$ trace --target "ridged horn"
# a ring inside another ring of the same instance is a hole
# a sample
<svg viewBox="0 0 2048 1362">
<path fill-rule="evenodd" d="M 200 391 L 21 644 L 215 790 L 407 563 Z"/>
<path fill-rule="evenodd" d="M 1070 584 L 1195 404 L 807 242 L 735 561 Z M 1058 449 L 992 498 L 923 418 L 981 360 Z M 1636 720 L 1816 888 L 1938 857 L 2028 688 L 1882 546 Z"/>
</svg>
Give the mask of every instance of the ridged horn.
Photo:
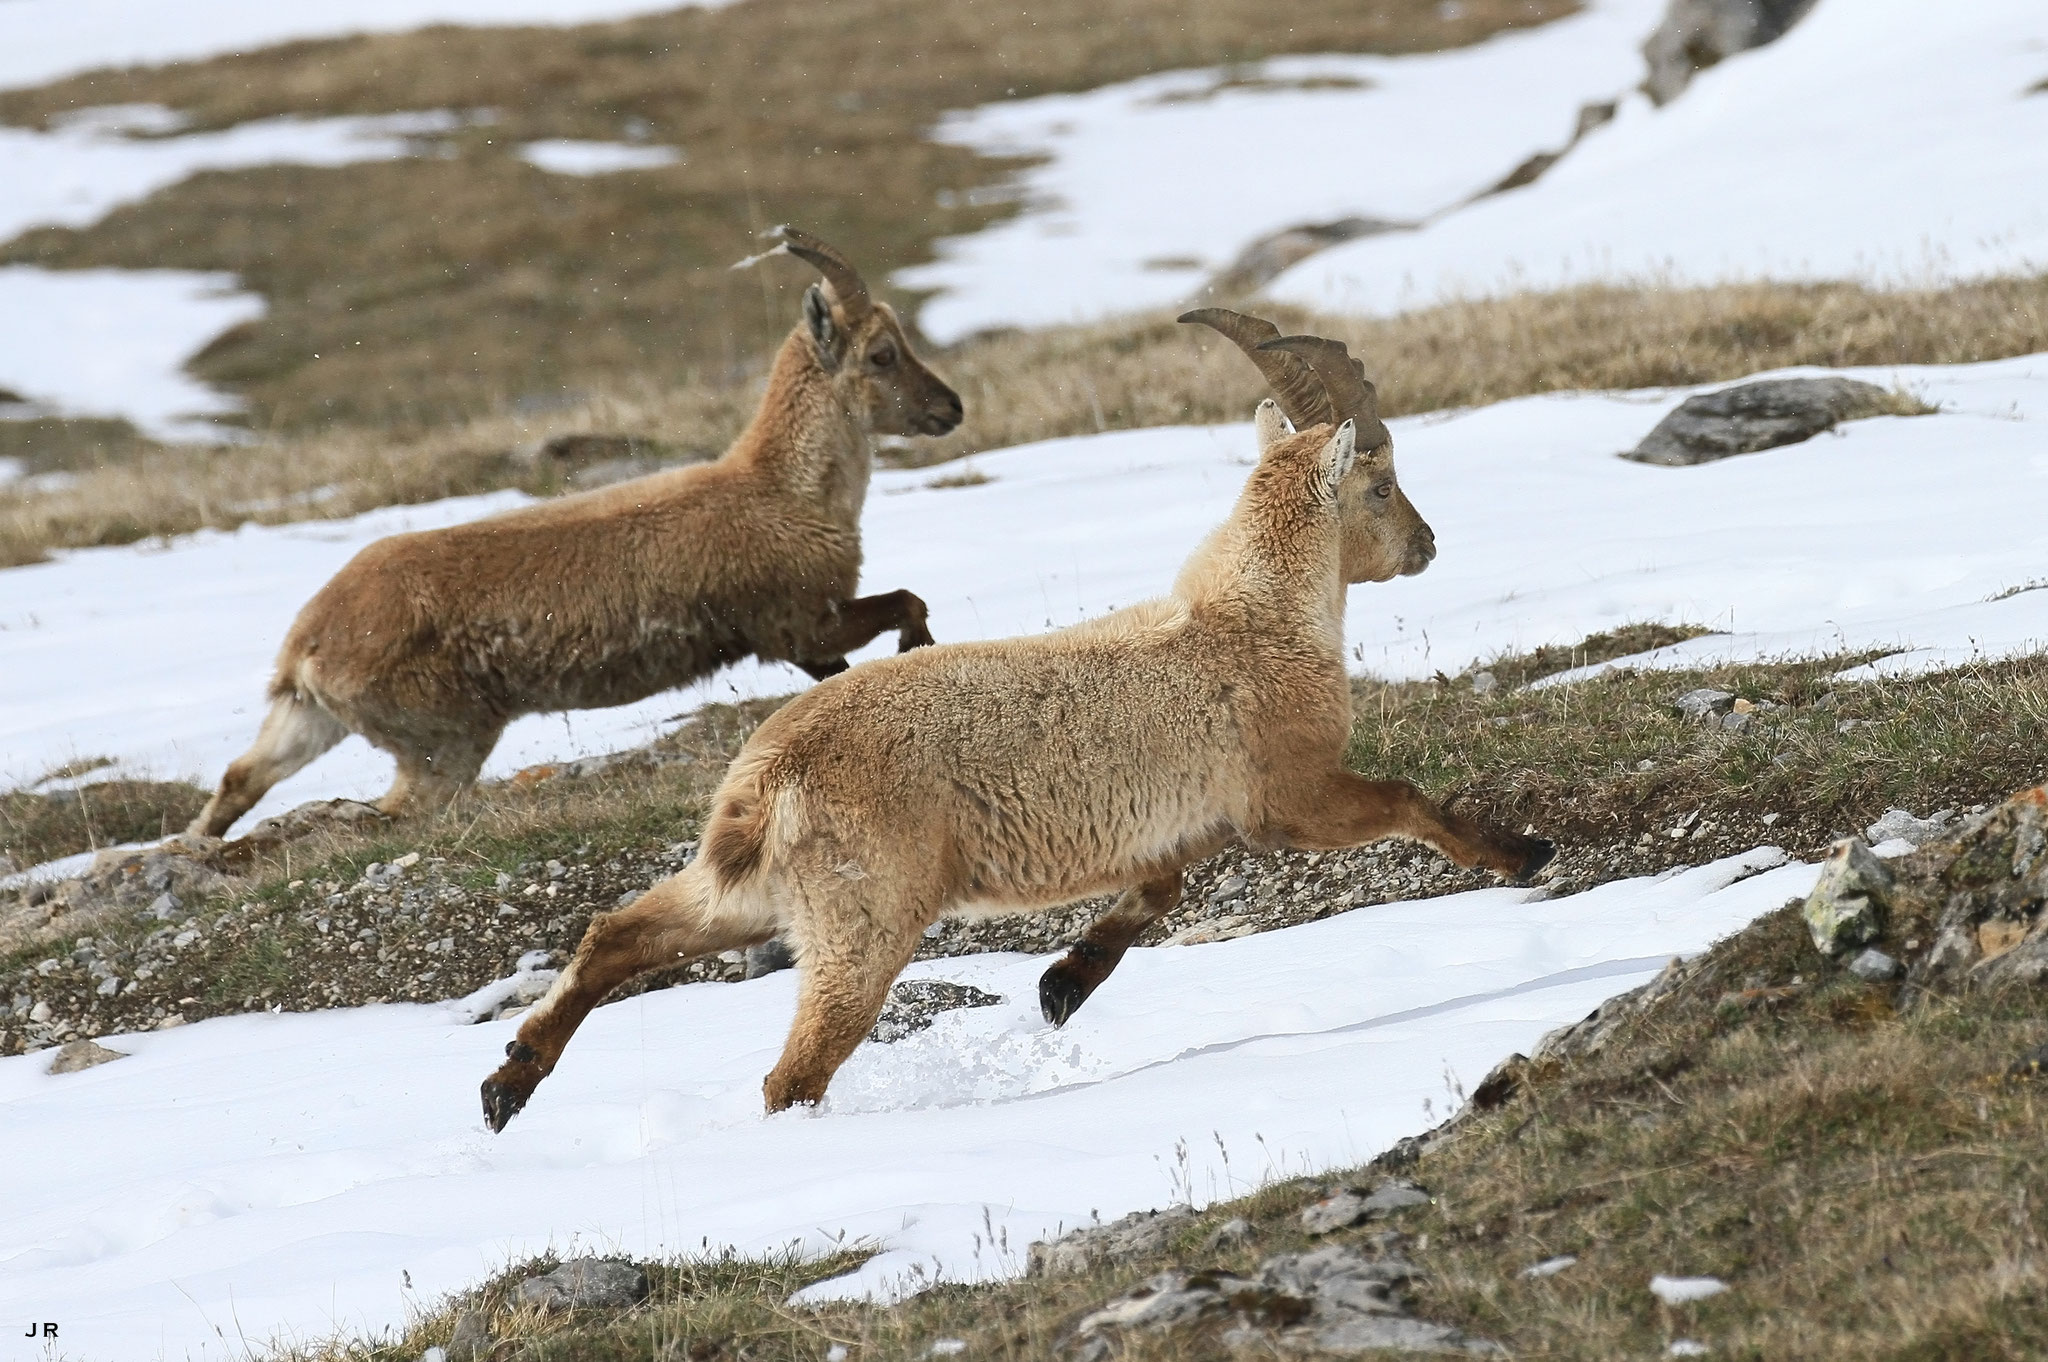
<svg viewBox="0 0 2048 1362">
<path fill-rule="evenodd" d="M 1271 321 L 1223 308 L 1209 307 L 1189 311 L 1176 318 L 1180 323 L 1207 325 L 1231 341 L 1257 366 L 1283 411 L 1298 430 L 1339 419 L 1326 384 L 1302 357 L 1282 349 L 1267 348 L 1266 343 L 1281 338 L 1278 328 Z"/>
<path fill-rule="evenodd" d="M 1390 435 L 1380 417 L 1375 386 L 1366 378 L 1361 362 L 1351 356 L 1343 342 L 1311 335 L 1289 335 L 1262 340 L 1258 346 L 1262 353 L 1289 353 L 1310 367 L 1326 392 L 1333 411 L 1332 420 L 1352 419 L 1356 424 L 1357 447 L 1363 453 L 1389 443 Z"/>
<path fill-rule="evenodd" d="M 872 305 L 867 286 L 859 273 L 836 248 L 809 233 L 785 224 L 771 229 L 765 235 L 779 243 L 770 249 L 736 262 L 731 269 L 745 269 L 773 255 L 789 255 L 803 260 L 817 269 L 824 278 L 828 300 L 840 310 L 849 325 L 856 324 L 866 316 Z"/>
</svg>

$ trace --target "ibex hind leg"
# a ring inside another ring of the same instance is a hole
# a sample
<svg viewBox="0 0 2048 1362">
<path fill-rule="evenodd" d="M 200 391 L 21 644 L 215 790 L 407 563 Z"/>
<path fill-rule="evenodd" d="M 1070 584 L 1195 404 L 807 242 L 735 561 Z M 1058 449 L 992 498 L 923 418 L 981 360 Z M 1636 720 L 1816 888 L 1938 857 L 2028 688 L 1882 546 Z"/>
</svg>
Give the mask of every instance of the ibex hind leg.
<svg viewBox="0 0 2048 1362">
<path fill-rule="evenodd" d="M 217 790 L 188 831 L 218 838 L 279 782 L 291 776 L 348 736 L 349 728 L 318 705 L 293 693 L 275 698 L 252 747 L 229 765 Z"/>
<path fill-rule="evenodd" d="M 379 811 L 394 816 L 437 808 L 449 802 L 473 784 L 502 733 L 503 725 L 492 725 L 479 730 L 453 730 L 422 738 L 377 742 L 396 757 L 397 771 L 392 784 L 378 802 Z"/>
<path fill-rule="evenodd" d="M 496 1132 L 522 1109 L 542 1079 L 555 1067 L 572 1035 L 588 1015 L 614 988 L 648 969 L 677 964 L 704 954 L 753 946 L 774 936 L 779 924 L 763 902 L 716 894 L 709 866 L 696 865 L 658 884 L 627 907 L 594 918 L 572 958 L 547 995 L 524 1018 L 514 1041 L 507 1045 L 507 1059 L 481 1087 L 486 1122 Z"/>
<path fill-rule="evenodd" d="M 815 1104 L 823 1098 L 832 1077 L 874 1027 L 894 979 L 911 960 L 924 928 L 938 916 L 936 905 L 887 902 L 892 897 L 869 881 L 847 881 L 810 894 L 803 906 L 804 918 L 794 925 L 799 944 L 800 981 L 797 1011 L 781 1057 L 763 1082 L 764 1105 L 771 1114 L 797 1104 Z"/>
</svg>

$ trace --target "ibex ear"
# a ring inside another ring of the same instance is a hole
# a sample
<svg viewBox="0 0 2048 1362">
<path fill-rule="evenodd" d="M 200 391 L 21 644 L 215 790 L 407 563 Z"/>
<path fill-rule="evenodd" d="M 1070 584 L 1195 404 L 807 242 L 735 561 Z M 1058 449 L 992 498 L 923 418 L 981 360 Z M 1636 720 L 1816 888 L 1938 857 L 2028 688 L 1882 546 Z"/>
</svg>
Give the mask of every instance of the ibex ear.
<svg viewBox="0 0 2048 1362">
<path fill-rule="evenodd" d="M 829 372 L 836 371 L 843 354 L 844 338 L 833 318 L 832 312 L 819 285 L 813 284 L 806 289 L 803 300 L 803 314 L 815 344 L 821 364 Z"/>
<path fill-rule="evenodd" d="M 1324 498 L 1334 498 L 1338 486 L 1354 464 L 1356 456 L 1356 427 L 1352 420 L 1346 419 L 1318 454 L 1318 494 Z"/>
<path fill-rule="evenodd" d="M 1254 420 L 1258 449 L 1262 455 L 1275 444 L 1291 433 L 1291 427 L 1275 401 L 1269 397 L 1261 402 L 1255 412 Z"/>
</svg>

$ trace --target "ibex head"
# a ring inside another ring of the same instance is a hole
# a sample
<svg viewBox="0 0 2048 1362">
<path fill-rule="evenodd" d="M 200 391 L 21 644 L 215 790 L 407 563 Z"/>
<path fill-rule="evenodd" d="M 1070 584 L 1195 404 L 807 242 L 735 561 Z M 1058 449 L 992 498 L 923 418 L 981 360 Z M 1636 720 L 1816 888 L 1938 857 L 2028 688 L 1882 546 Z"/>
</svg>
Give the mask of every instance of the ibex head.
<svg viewBox="0 0 2048 1362">
<path fill-rule="evenodd" d="M 1282 440 L 1313 438 L 1325 450 L 1317 465 L 1333 474 L 1332 495 L 1341 527 L 1341 573 L 1347 582 L 1381 581 L 1422 572 L 1437 555 L 1433 533 L 1399 487 L 1395 473 L 1390 435 L 1378 413 L 1376 390 L 1341 342 L 1313 336 L 1282 336 L 1271 322 L 1225 309 L 1205 308 L 1182 314 L 1180 322 L 1209 325 L 1239 346 L 1265 377 L 1277 400 L 1277 411 L 1263 407 L 1257 422 L 1262 453 Z M 1293 423 L 1292 435 L 1280 416 Z"/>
<path fill-rule="evenodd" d="M 872 299 L 861 276 L 834 247 L 799 229 L 781 225 L 770 233 L 779 243 L 770 250 L 737 263 L 737 269 L 781 253 L 802 259 L 819 270 L 824 280 L 806 290 L 802 311 L 822 368 L 828 373 L 844 407 L 871 433 L 898 435 L 942 435 L 957 427 L 965 413 L 960 397 L 916 356 L 891 306 Z"/>
</svg>

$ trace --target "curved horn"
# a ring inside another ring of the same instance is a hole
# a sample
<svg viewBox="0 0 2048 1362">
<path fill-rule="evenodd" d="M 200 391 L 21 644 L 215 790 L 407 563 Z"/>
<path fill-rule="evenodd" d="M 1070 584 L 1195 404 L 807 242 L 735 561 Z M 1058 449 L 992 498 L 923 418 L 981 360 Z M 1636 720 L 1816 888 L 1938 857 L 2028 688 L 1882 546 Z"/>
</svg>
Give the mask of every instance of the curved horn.
<svg viewBox="0 0 2048 1362">
<path fill-rule="evenodd" d="M 1181 323 L 1206 325 L 1222 334 L 1247 355 L 1268 383 L 1284 413 L 1297 429 L 1338 420 L 1327 385 L 1306 361 L 1293 353 L 1268 347 L 1266 343 L 1281 337 L 1277 327 L 1269 321 L 1227 309 L 1211 307 L 1189 311 L 1176 318 Z"/>
<path fill-rule="evenodd" d="M 832 246 L 811 234 L 785 224 L 770 229 L 765 235 L 779 243 L 770 249 L 737 262 L 732 269 L 745 268 L 774 255 L 790 255 L 808 262 L 823 275 L 829 300 L 839 308 L 848 324 L 855 324 L 864 317 L 872 306 L 867 287 L 857 270 Z"/>
<path fill-rule="evenodd" d="M 1353 419 L 1357 424 L 1357 447 L 1362 451 L 1376 449 L 1390 441 L 1390 435 L 1380 417 L 1375 386 L 1365 377 L 1362 364 L 1351 356 L 1343 342 L 1311 335 L 1291 335 L 1262 340 L 1259 347 L 1262 352 L 1288 352 L 1305 363 L 1322 383 L 1333 409 L 1332 420 Z"/>
</svg>

